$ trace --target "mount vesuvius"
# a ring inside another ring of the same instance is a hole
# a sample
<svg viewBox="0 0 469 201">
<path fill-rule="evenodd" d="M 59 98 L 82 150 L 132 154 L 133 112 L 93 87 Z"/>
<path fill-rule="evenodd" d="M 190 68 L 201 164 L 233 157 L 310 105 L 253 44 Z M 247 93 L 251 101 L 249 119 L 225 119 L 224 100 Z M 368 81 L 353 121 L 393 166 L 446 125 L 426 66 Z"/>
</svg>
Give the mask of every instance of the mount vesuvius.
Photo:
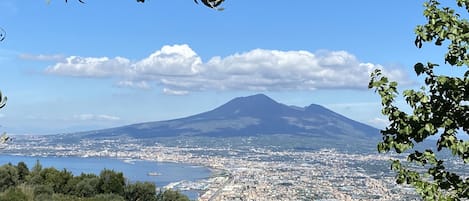
<svg viewBox="0 0 469 201">
<path fill-rule="evenodd" d="M 306 107 L 288 106 L 277 102 L 265 95 L 260 94 L 250 96 L 235 98 L 219 107 L 207 112 L 183 118 L 172 120 L 142 123 L 107 129 L 83 132 L 71 134 L 65 134 L 61 137 L 96 138 L 130 137 L 139 139 L 165 137 L 203 136 L 218 137 L 228 137 L 251 136 L 285 134 L 328 139 L 333 140 L 365 140 L 379 137 L 379 130 L 365 124 L 350 119 L 319 105 L 312 104 Z"/>
</svg>

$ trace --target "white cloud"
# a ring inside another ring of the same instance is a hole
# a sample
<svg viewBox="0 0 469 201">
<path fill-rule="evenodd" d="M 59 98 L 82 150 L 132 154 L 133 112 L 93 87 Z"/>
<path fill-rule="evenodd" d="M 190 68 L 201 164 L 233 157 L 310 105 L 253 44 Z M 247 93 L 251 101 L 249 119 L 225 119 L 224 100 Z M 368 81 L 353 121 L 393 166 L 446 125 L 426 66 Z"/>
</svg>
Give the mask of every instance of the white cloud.
<svg viewBox="0 0 469 201">
<path fill-rule="evenodd" d="M 191 76 L 195 75 L 200 72 L 202 62 L 200 57 L 187 45 L 176 45 L 172 46 L 164 46 L 159 50 L 152 54 L 148 57 L 138 62 L 133 65 L 133 69 L 139 76 L 151 78 L 158 78 L 162 76 Z"/>
<path fill-rule="evenodd" d="M 390 122 L 386 119 L 375 117 L 377 118 L 374 118 L 368 121 L 369 123 L 378 128 L 382 129 L 389 125 Z"/>
<path fill-rule="evenodd" d="M 117 84 L 118 87 L 127 87 L 132 88 L 145 89 L 149 89 L 151 88 L 149 84 L 145 81 L 131 81 L 126 80 L 122 81 L 119 81 Z"/>
<path fill-rule="evenodd" d="M 45 61 L 54 61 L 59 62 L 64 60 L 66 58 L 62 55 L 58 54 L 53 54 L 49 55 L 43 54 L 36 55 L 30 54 L 20 54 L 19 57 L 20 59 L 27 60 Z"/>
<path fill-rule="evenodd" d="M 120 118 L 119 117 L 103 114 L 95 115 L 97 114 L 80 114 L 78 115 L 74 115 L 73 118 L 78 120 L 87 121 L 91 120 L 106 121 L 113 121 L 120 120 Z"/>
<path fill-rule="evenodd" d="M 126 58 L 118 57 L 111 59 L 104 57 L 99 58 L 71 56 L 65 60 L 45 69 L 47 73 L 66 76 L 99 77 L 113 77 L 119 79 L 117 86 L 149 89 L 149 82 L 162 86 L 165 94 L 185 94 L 191 91 L 216 90 L 242 90 L 265 91 L 300 90 L 329 89 L 366 89 L 370 74 L 375 68 L 383 69 L 384 74 L 390 78 L 404 84 L 411 83 L 404 72 L 398 69 L 387 69 L 378 64 L 360 62 L 355 56 L 345 51 L 321 51 L 316 54 L 308 51 L 287 51 L 256 49 L 246 52 L 233 54 L 226 57 L 215 56 L 204 63 L 200 57 L 187 45 L 175 45 L 163 47 L 146 58 L 133 62 Z"/>
<path fill-rule="evenodd" d="M 164 94 L 173 95 L 177 95 L 181 96 L 182 95 L 186 95 L 190 93 L 188 91 L 178 90 L 174 90 L 166 88 L 164 88 L 163 91 Z"/>
<path fill-rule="evenodd" d="M 109 77 L 121 75 L 125 75 L 131 72 L 130 66 L 131 62 L 127 59 L 122 57 L 116 57 L 112 59 L 105 57 L 94 58 L 92 57 L 87 57 L 71 56 L 66 58 L 64 62 L 60 62 L 54 65 L 47 68 L 46 73 L 62 75 L 66 76 L 87 77 Z"/>
</svg>

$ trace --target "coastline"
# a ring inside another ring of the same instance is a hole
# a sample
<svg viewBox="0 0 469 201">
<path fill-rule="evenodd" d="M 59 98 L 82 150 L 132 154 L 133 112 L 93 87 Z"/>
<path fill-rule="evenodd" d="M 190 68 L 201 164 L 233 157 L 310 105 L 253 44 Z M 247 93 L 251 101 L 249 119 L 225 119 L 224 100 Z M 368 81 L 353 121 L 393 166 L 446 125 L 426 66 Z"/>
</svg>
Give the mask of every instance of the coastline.
<svg viewBox="0 0 469 201">
<path fill-rule="evenodd" d="M 409 192 L 394 185 L 394 176 L 389 172 L 375 171 L 387 166 L 387 162 L 395 157 L 394 155 L 382 155 L 371 152 L 358 153 L 338 150 L 334 148 L 323 148 L 308 151 L 270 148 L 237 147 L 218 145 L 170 146 L 158 142 L 146 143 L 136 140 L 121 139 L 103 140 L 82 140 L 78 143 L 72 144 L 57 143 L 48 138 L 36 137 L 17 141 L 2 151 L 4 152 L 31 155 L 67 157 L 82 157 L 82 156 L 134 161 L 139 160 L 157 162 L 166 162 L 178 164 L 190 164 L 181 171 L 190 171 L 191 166 L 205 166 L 206 176 L 202 178 L 193 179 L 197 182 L 184 182 L 174 186 L 180 189 L 198 189 L 200 201 L 217 200 L 238 200 L 242 199 L 261 200 L 283 200 L 326 199 L 332 198 L 343 200 L 354 197 L 372 198 L 375 194 L 384 200 L 404 200 L 415 196 L 414 192 Z M 179 178 L 160 186 L 165 186 L 172 182 L 185 180 L 185 178 Z M 234 139 L 230 143 L 234 144 L 239 143 L 239 139 Z M 365 183 L 368 188 L 361 188 Z M 143 174 L 147 176 L 148 169 Z"/>
<path fill-rule="evenodd" d="M 20 153 L 1 153 L 0 156 L 4 156 L 1 161 L 3 161 L 1 165 L 5 164 L 9 162 L 14 163 L 21 161 L 26 158 L 29 163 L 28 166 L 32 167 L 33 163 L 37 160 L 44 166 L 43 158 L 49 161 L 60 161 L 60 159 L 64 159 L 79 160 L 84 159 L 93 161 L 97 163 L 103 160 L 119 161 L 122 165 L 137 166 L 143 163 L 161 164 L 154 167 L 158 167 L 162 164 L 164 166 L 176 166 L 184 170 L 184 172 L 192 171 L 193 168 L 200 170 L 204 169 L 209 173 L 207 174 L 195 179 L 191 178 L 176 179 L 164 185 L 157 185 L 158 189 L 168 189 L 168 186 L 174 183 L 183 183 L 187 181 L 195 183 L 208 179 L 214 175 L 214 169 L 201 165 L 202 164 L 187 163 L 180 161 L 147 159 L 123 157 L 101 156 L 67 155 L 68 156 L 52 154 L 32 154 L 32 155 Z M 191 199 L 197 199 L 205 192 L 200 189 L 182 188 L 178 188 L 178 186 L 174 186 L 173 190 L 178 190 L 189 197 Z M 152 180 L 157 181 L 161 178 L 171 176 L 166 172 L 169 170 L 164 170 L 165 174 L 156 176 L 149 176 L 147 173 L 153 171 L 157 168 L 153 168 L 145 172 L 141 172 L 147 179 L 142 181 Z M 78 173 L 75 168 L 62 167 L 74 172 L 77 175 L 83 172 L 89 173 L 89 170 L 84 170 Z M 47 167 L 51 166 L 57 168 L 56 164 L 50 165 L 46 163 Z M 126 177 L 132 176 L 125 172 L 124 170 L 123 172 Z M 16 158 L 16 161 L 11 161 L 10 158 Z M 97 174 L 100 172 L 92 172 Z M 137 182 L 141 180 L 133 180 Z"/>
</svg>

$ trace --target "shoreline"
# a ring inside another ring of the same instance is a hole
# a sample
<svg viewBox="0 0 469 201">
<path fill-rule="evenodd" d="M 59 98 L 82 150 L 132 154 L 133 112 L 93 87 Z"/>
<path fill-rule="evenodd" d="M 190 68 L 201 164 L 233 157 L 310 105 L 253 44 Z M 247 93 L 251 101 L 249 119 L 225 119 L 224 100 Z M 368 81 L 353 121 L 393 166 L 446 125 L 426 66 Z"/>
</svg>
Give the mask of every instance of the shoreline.
<svg viewBox="0 0 469 201">
<path fill-rule="evenodd" d="M 193 168 L 204 168 L 209 171 L 209 175 L 200 179 L 180 180 L 168 183 L 168 184 L 157 188 L 157 190 L 164 189 L 168 189 L 177 190 L 184 193 L 185 192 L 195 196 L 197 197 L 190 197 L 191 199 L 195 199 L 197 200 L 207 193 L 207 189 L 191 188 L 186 188 L 182 189 L 177 186 L 191 184 L 207 183 L 210 179 L 215 177 L 219 177 L 223 174 L 228 173 L 228 170 L 213 167 L 209 165 L 204 164 L 178 160 L 167 160 L 146 158 L 130 157 L 101 156 L 75 155 L 68 155 L 46 154 L 38 154 L 30 155 L 19 153 L 1 153 L 0 155 L 18 157 L 39 158 L 37 160 L 41 161 L 40 158 L 76 158 L 91 159 L 106 159 L 117 160 L 123 163 L 132 165 L 136 165 L 135 162 L 151 162 L 167 164 L 174 164 L 187 166 Z M 156 179 L 160 176 L 155 176 Z"/>
</svg>

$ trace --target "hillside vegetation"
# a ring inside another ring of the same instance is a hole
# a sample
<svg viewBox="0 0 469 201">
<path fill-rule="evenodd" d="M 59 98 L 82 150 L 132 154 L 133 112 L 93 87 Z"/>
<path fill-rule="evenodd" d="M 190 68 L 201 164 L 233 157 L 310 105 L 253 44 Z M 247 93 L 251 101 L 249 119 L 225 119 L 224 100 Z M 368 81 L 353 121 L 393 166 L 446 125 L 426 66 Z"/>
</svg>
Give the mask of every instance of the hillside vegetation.
<svg viewBox="0 0 469 201">
<path fill-rule="evenodd" d="M 30 170 L 24 162 L 20 162 L 16 165 L 10 164 L 6 164 L 0 167 L 0 201 L 189 201 L 188 197 L 176 191 L 169 190 L 157 192 L 155 184 L 150 182 L 131 182 L 125 179 L 123 173 L 107 169 L 102 170 L 99 175 L 82 173 L 81 175 L 75 176 L 69 171 L 65 169 L 59 170 L 52 167 L 43 168 L 39 161 Z"/>
</svg>

